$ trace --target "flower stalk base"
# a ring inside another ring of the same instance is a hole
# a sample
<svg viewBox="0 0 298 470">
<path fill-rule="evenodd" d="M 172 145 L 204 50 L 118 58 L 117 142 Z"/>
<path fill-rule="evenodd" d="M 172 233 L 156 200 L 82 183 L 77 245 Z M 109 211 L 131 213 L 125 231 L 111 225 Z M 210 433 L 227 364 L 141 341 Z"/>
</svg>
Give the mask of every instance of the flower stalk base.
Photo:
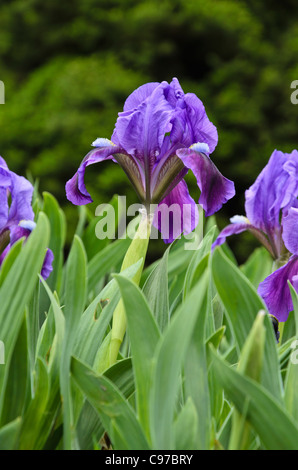
<svg viewBox="0 0 298 470">
<path fill-rule="evenodd" d="M 146 256 L 151 230 L 151 217 L 143 216 L 141 220 L 137 231 L 131 243 L 122 263 L 121 272 L 128 268 L 142 259 L 142 264 L 132 280 L 138 285 L 140 281 Z M 118 355 L 126 330 L 126 319 L 124 306 L 122 300 L 120 300 L 114 312 L 109 350 L 107 361 L 107 367 L 112 366 L 117 360 Z"/>
</svg>

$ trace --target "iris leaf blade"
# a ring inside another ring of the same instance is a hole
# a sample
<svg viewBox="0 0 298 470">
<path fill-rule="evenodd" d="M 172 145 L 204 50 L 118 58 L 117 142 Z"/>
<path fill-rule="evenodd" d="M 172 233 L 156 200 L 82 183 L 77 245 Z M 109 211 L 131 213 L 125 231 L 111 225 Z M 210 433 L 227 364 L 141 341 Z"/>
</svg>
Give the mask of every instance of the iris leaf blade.
<svg viewBox="0 0 298 470">
<path fill-rule="evenodd" d="M 42 267 L 49 239 L 49 225 L 47 217 L 41 211 L 36 227 L 26 242 L 19 255 L 13 264 L 2 285 L 0 291 L 1 304 L 0 305 L 0 329 L 1 339 L 5 345 L 5 367 L 0 365 L 0 416 L 2 408 L 5 389 L 5 382 L 9 368 L 11 356 L 21 325 L 26 306 L 32 296 L 37 279 Z"/>
<path fill-rule="evenodd" d="M 119 285 L 124 306 L 128 325 L 128 331 L 131 344 L 133 364 L 136 384 L 137 404 L 138 413 L 140 421 L 148 437 L 150 436 L 149 425 L 149 396 L 152 378 L 152 359 L 154 355 L 157 344 L 160 338 L 160 333 L 153 315 L 143 293 L 133 282 L 126 279 L 120 275 L 115 276 Z"/>
<path fill-rule="evenodd" d="M 71 367 L 72 378 L 76 383 L 99 414 L 105 428 L 113 441 L 113 427 L 115 422 L 117 429 L 117 433 L 120 432 L 124 439 L 121 445 L 121 449 L 114 450 L 148 450 L 149 446 L 141 427 L 137 420 L 133 410 L 117 387 L 111 381 L 105 377 L 97 374 L 91 369 L 75 358 L 72 358 Z"/>
<path fill-rule="evenodd" d="M 150 424 L 152 441 L 154 449 L 173 449 L 174 444 L 173 425 L 173 419 L 182 366 L 200 310 L 202 306 L 207 287 L 207 275 L 205 274 L 200 280 L 187 297 L 185 301 L 176 312 L 168 328 L 163 336 L 158 343 L 154 357 L 155 366 L 153 373 L 153 378 L 150 396 Z"/>
<path fill-rule="evenodd" d="M 260 310 L 266 310 L 265 306 L 254 287 L 237 266 L 234 265 L 224 254 L 221 248 L 216 248 L 212 257 L 212 273 L 215 286 L 226 311 L 230 326 L 234 334 L 238 353 L 240 352 L 251 329 L 254 321 L 257 315 Z M 266 329 L 266 339 L 264 361 L 262 373 L 262 384 L 278 399 L 282 402 L 282 387 L 276 343 L 272 326 L 268 316 L 264 322 Z"/>
<path fill-rule="evenodd" d="M 291 417 L 273 395 L 261 385 L 251 379 L 244 376 L 231 367 L 212 350 L 212 366 L 219 381 L 230 399 L 240 413 L 245 413 L 245 417 L 253 427 L 268 450 L 298 450 L 298 428 L 293 421 Z"/>
</svg>

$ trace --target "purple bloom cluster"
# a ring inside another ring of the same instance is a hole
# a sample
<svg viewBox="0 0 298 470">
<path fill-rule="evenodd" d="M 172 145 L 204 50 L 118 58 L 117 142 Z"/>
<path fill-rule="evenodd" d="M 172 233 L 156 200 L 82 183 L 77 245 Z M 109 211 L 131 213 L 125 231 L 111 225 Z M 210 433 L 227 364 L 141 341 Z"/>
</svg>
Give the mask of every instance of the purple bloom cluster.
<svg viewBox="0 0 298 470">
<path fill-rule="evenodd" d="M 286 248 L 291 256 L 286 264 L 278 269 L 270 275 L 259 285 L 258 292 L 264 300 L 270 313 L 276 317 L 279 321 L 284 322 L 287 320 L 289 312 L 293 310 L 293 304 L 288 282 L 289 281 L 298 292 L 298 209 L 292 206 L 287 212 L 282 221 L 283 231 L 282 237 Z"/>
<path fill-rule="evenodd" d="M 31 204 L 32 202 L 33 188 L 30 182 L 25 178 L 10 171 L 4 159 L 0 156 L 0 267 L 11 246 L 22 237 L 28 238 L 35 226 L 34 219 L 34 213 Z M 52 270 L 53 253 L 49 248 L 46 253 L 41 275 L 46 279 L 50 274 Z"/>
<path fill-rule="evenodd" d="M 180 230 L 172 226 L 168 237 L 164 237 L 165 242 L 171 242 L 182 233 L 190 233 L 198 224 L 198 214 L 197 205 L 190 195 L 184 178 L 190 169 L 194 174 L 201 192 L 199 202 L 204 208 L 206 215 L 211 215 L 220 209 L 222 205 L 235 195 L 234 183 L 223 176 L 209 157 L 217 145 L 218 137 L 216 128 L 209 120 L 202 102 L 195 94 L 189 93 L 185 94 L 176 78 L 170 82 L 148 83 L 135 90 L 126 100 L 123 111 L 119 113 L 111 140 L 99 138 L 92 143 L 95 148 L 86 155 L 76 173 L 66 184 L 66 196 L 73 204 L 80 205 L 91 203 L 92 199 L 85 186 L 84 177 L 87 166 L 110 159 L 119 164 L 128 176 L 140 200 L 149 211 L 151 204 L 165 205 L 169 206 L 175 204 L 180 208 L 182 223 Z M 153 224 L 161 231 L 162 225 L 159 217 L 154 217 Z M 183 209 L 191 207 L 191 217 L 183 217 Z"/>
<path fill-rule="evenodd" d="M 287 282 L 291 282 L 294 288 L 298 288 L 298 166 L 298 150 L 293 150 L 290 154 L 275 150 L 271 156 L 268 163 L 264 168 L 254 183 L 245 193 L 245 206 L 246 216 L 236 216 L 231 219 L 231 224 L 224 228 L 213 245 L 213 249 L 224 242 L 228 236 L 241 233 L 246 230 L 251 231 L 269 251 L 274 259 L 280 262 L 288 259 L 287 263 L 269 276 L 259 285 L 258 292 L 265 302 L 269 312 L 282 322 L 286 321 L 289 312 L 294 309 L 289 288 Z"/>
</svg>

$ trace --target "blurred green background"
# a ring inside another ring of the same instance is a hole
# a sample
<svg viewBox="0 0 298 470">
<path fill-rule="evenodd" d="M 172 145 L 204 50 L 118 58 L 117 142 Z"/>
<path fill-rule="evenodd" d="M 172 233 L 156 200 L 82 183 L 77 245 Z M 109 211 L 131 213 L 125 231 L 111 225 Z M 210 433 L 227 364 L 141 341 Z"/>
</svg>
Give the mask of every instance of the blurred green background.
<svg viewBox="0 0 298 470">
<path fill-rule="evenodd" d="M 195 92 L 205 105 L 208 116 L 218 128 L 219 142 L 212 159 L 225 176 L 235 181 L 237 195 L 216 216 L 219 227 L 223 227 L 233 214 L 243 214 L 244 190 L 251 185 L 275 148 L 288 153 L 297 147 L 298 107 L 290 102 L 291 82 L 298 79 L 298 0 L 276 1 L 240 0 L 73 0 L 66 2 L 59 0 L 2 0 L 0 7 L 0 78 L 6 86 L 6 104 L 0 107 L 0 152 L 12 170 L 24 174 L 28 172 L 39 181 L 39 190 L 52 192 L 66 211 L 71 233 L 77 219 L 77 210 L 66 200 L 64 187 L 97 137 L 111 137 L 115 122 L 126 98 L 135 88 L 148 81 L 170 81 L 174 76 L 178 78 L 185 92 Z M 137 201 L 124 174 L 119 167 L 108 162 L 88 168 L 87 176 L 88 188 L 94 199 L 94 210 L 97 205 L 108 201 L 113 194 L 127 194 L 129 203 Z M 244 234 L 228 241 L 241 262 L 257 244 L 249 234 Z M 161 249 L 158 243 L 151 243 L 151 256 L 158 255 Z M 189 180 L 194 198 L 198 198 L 199 193 L 190 174 Z"/>
</svg>

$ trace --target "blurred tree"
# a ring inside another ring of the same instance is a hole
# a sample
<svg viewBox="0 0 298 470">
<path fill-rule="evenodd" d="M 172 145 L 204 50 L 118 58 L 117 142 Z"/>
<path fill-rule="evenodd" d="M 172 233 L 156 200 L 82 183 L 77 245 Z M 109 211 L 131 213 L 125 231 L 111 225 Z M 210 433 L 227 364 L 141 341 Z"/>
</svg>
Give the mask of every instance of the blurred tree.
<svg viewBox="0 0 298 470">
<path fill-rule="evenodd" d="M 91 142 L 98 136 L 110 137 L 117 117 L 127 95 L 144 82 L 167 80 L 177 76 L 186 92 L 194 92 L 203 100 L 210 118 L 218 128 L 219 144 L 212 157 L 221 171 L 236 182 L 237 196 L 227 204 L 216 217 L 221 228 L 234 213 L 243 213 L 244 192 L 253 182 L 275 148 L 288 152 L 297 147 L 298 106 L 293 105 L 290 100 L 292 80 L 298 79 L 298 8 L 295 0 L 261 2 L 253 0 L 89 0 L 68 2 L 33 0 L 2 0 L 0 7 L 0 78 L 6 84 L 6 104 L 0 108 L 0 154 L 8 160 L 10 167 L 16 171 L 30 170 L 34 178 L 39 178 L 41 189 L 51 191 L 71 213 L 64 192 L 65 181 L 73 174 L 84 155 L 89 151 Z M 97 203 L 107 201 L 114 192 L 124 193 L 129 187 L 124 175 L 116 166 L 103 164 L 88 171 L 88 182 Z M 254 246 L 254 241 L 244 235 L 231 240 L 239 260 L 243 260 Z"/>
</svg>

